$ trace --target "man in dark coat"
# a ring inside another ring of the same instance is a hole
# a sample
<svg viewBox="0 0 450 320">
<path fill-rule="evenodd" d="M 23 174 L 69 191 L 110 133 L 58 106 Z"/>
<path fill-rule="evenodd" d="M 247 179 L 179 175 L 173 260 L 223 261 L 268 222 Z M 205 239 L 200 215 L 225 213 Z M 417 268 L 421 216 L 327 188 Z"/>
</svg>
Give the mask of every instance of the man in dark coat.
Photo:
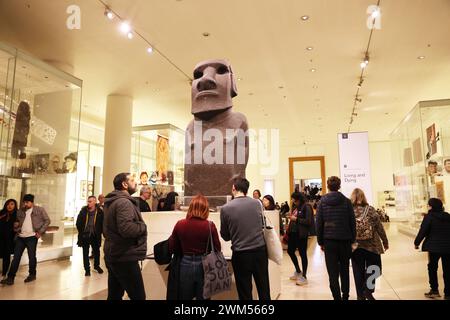
<svg viewBox="0 0 450 320">
<path fill-rule="evenodd" d="M 330 287 L 334 300 L 348 300 L 350 288 L 349 269 L 350 260 L 352 252 L 352 245 L 356 239 L 356 222 L 353 207 L 350 200 L 338 191 L 341 185 L 341 181 L 338 177 L 332 176 L 327 181 L 328 188 L 330 192 L 326 195 L 322 197 L 317 209 L 317 240 L 322 249 L 325 253 L 326 264 L 329 277 Z M 339 277 L 341 281 L 341 287 L 339 283 Z"/>
<path fill-rule="evenodd" d="M 428 203 L 429 211 L 422 222 L 420 230 L 414 242 L 416 249 L 419 249 L 419 244 L 425 239 L 421 250 L 428 252 L 429 258 L 428 268 L 429 280 L 431 290 L 425 294 L 425 297 L 430 298 L 440 297 L 438 286 L 438 279 L 437 275 L 439 259 L 442 259 L 443 274 L 445 287 L 444 289 L 445 299 L 450 301 L 450 214 L 444 211 L 442 200 L 435 198 L 431 198 Z"/>
<path fill-rule="evenodd" d="M 121 300 L 125 291 L 131 300 L 145 300 L 146 297 L 144 285 L 139 262 L 145 260 L 147 253 L 147 228 L 143 219 L 136 201 L 131 195 L 136 192 L 137 186 L 134 176 L 129 173 L 120 173 L 114 179 L 114 186 L 115 190 L 106 196 L 105 205 L 105 209 L 104 226 L 103 230 L 105 239 L 104 252 L 106 265 L 108 269 L 108 300 Z"/>
<path fill-rule="evenodd" d="M 96 204 L 97 200 L 95 196 L 90 196 L 88 199 L 87 206 L 82 208 L 77 218 L 76 225 L 78 232 L 78 240 L 77 245 L 83 248 L 83 262 L 85 270 L 85 276 L 90 276 L 89 248 L 92 247 L 92 250 L 94 258 L 94 270 L 101 274 L 104 272 L 100 266 L 100 249 L 102 240 L 103 226 L 103 221 L 104 217 L 103 212 Z"/>
</svg>

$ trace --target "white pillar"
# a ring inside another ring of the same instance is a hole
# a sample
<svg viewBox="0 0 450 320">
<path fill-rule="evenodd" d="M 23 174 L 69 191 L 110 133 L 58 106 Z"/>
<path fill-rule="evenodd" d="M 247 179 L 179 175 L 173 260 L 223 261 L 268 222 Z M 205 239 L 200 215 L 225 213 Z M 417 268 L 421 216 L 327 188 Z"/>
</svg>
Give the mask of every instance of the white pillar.
<svg viewBox="0 0 450 320">
<path fill-rule="evenodd" d="M 132 127 L 132 119 L 133 101 L 131 97 L 118 95 L 110 95 L 107 99 L 106 117 L 105 126 L 104 154 L 102 191 L 105 195 L 113 190 L 113 179 L 118 173 L 130 171 Z"/>
</svg>

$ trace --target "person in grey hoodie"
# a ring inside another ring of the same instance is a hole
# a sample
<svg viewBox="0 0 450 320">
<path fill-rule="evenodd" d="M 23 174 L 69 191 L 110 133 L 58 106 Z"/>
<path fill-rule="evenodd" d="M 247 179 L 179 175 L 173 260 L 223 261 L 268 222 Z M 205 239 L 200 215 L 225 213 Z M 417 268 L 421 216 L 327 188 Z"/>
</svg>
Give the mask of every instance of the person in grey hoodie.
<svg viewBox="0 0 450 320">
<path fill-rule="evenodd" d="M 418 249 L 423 240 L 422 251 L 428 252 L 429 258 L 428 268 L 429 282 L 431 289 L 429 292 L 425 293 L 425 297 L 430 298 L 435 298 L 440 297 L 438 286 L 438 275 L 437 275 L 439 259 L 442 259 L 443 274 L 445 287 L 444 290 L 444 300 L 450 300 L 450 214 L 444 211 L 443 202 L 437 198 L 431 198 L 428 202 L 429 213 L 424 218 L 420 228 L 420 230 L 414 242 L 415 248 Z"/>
<path fill-rule="evenodd" d="M 337 177 L 333 176 L 327 179 L 327 185 L 330 192 L 322 197 L 317 209 L 317 240 L 322 249 L 325 253 L 325 258 L 329 279 L 330 287 L 334 300 L 349 300 L 349 295 L 350 287 L 349 268 L 352 251 L 352 245 L 356 239 L 356 219 L 351 201 L 338 191 L 341 186 L 341 180 Z M 341 281 L 341 287 L 339 283 L 339 277 Z"/>
<path fill-rule="evenodd" d="M 104 249 L 105 262 L 108 270 L 108 300 L 121 300 L 125 291 L 131 300 L 145 300 L 146 296 L 139 261 L 146 259 L 147 249 L 147 229 L 136 201 L 131 195 L 136 192 L 137 186 L 134 176 L 129 173 L 120 173 L 114 179 L 114 191 L 107 195 L 105 201 L 103 233 L 105 238 Z"/>
</svg>

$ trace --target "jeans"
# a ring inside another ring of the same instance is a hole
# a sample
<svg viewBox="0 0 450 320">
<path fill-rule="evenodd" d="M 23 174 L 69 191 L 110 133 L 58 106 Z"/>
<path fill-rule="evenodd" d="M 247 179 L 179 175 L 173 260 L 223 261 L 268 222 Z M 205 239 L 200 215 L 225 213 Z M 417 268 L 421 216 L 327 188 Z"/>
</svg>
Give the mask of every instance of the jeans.
<svg viewBox="0 0 450 320">
<path fill-rule="evenodd" d="M 14 253 L 14 257 L 8 275 L 11 278 L 15 278 L 20 262 L 23 253 L 26 247 L 28 253 L 29 261 L 29 275 L 36 276 L 36 269 L 37 263 L 36 254 L 38 239 L 34 236 L 25 238 L 17 237 L 15 244 Z"/>
<path fill-rule="evenodd" d="M 445 289 L 444 287 L 444 292 L 445 296 L 450 296 L 450 254 L 446 254 L 436 253 L 429 252 L 428 257 L 429 255 L 428 272 L 429 278 L 429 282 L 430 286 L 433 291 L 438 291 L 438 275 L 437 277 L 438 265 L 439 259 L 442 259 L 442 263 L 444 283 Z"/>
<path fill-rule="evenodd" d="M 186 255 L 182 257 L 180 264 L 180 272 L 179 295 L 179 300 L 192 300 L 194 297 L 197 300 L 204 300 L 203 296 L 204 274 L 202 259 L 201 255 Z"/>
<path fill-rule="evenodd" d="M 371 252 L 361 248 L 357 248 L 353 253 L 351 259 L 355 285 L 358 297 L 363 297 L 365 292 L 375 293 L 375 282 L 370 284 L 373 285 L 373 288 L 368 288 L 367 281 L 369 277 L 373 276 L 374 272 L 375 271 L 366 269 L 370 266 L 378 266 L 381 276 L 381 255 Z"/>
<path fill-rule="evenodd" d="M 325 258 L 327 270 L 329 277 L 329 284 L 334 300 L 349 299 L 350 284 L 349 273 L 349 265 L 352 252 L 351 241 L 339 240 L 324 240 L 324 246 Z M 339 283 L 339 278 L 341 282 L 341 286 Z M 342 296 L 340 295 L 342 290 Z"/>
<path fill-rule="evenodd" d="M 289 233 L 288 242 L 288 247 L 287 252 L 291 259 L 294 265 L 295 269 L 297 273 L 302 273 L 305 278 L 306 278 L 308 263 L 307 251 L 308 245 L 308 238 L 299 239 L 297 233 Z M 297 256 L 296 255 L 296 251 L 298 249 L 300 254 L 302 265 L 303 273 L 300 269 Z"/>
<path fill-rule="evenodd" d="M 252 293 L 252 277 L 254 278 L 258 293 L 259 300 L 270 300 L 270 289 L 268 269 L 268 259 L 266 246 L 253 250 L 237 252 L 233 252 L 232 259 L 233 272 L 240 301 L 241 300 L 253 300 Z"/>
<path fill-rule="evenodd" d="M 146 295 L 141 270 L 138 261 L 128 261 L 124 262 L 105 263 L 108 270 L 108 300 L 122 300 L 125 290 L 131 300 L 146 300 Z"/>
<path fill-rule="evenodd" d="M 86 271 L 90 271 L 89 249 L 91 246 L 94 258 L 94 269 L 99 267 L 100 265 L 100 247 L 97 242 L 94 240 L 87 244 L 82 246 L 83 252 L 83 260 L 84 268 Z"/>
</svg>

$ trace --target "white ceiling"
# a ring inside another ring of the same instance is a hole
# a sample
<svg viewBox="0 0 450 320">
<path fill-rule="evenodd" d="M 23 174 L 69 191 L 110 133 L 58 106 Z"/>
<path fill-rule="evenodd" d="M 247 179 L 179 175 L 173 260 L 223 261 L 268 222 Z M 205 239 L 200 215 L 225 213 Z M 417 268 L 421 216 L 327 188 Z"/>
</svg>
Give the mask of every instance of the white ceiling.
<svg viewBox="0 0 450 320">
<path fill-rule="evenodd" d="M 131 21 L 133 26 L 186 73 L 191 74 L 196 63 L 204 59 L 225 58 L 230 61 L 237 76 L 243 78 L 238 83 L 239 96 L 234 99 L 236 110 L 246 114 L 252 128 L 279 128 L 283 145 L 296 146 L 304 142 L 315 143 L 336 141 L 336 133 L 347 131 L 360 71 L 359 63 L 363 58 L 370 32 L 366 25 L 368 5 L 374 4 L 375 0 L 181 0 L 108 0 L 114 10 Z M 139 38 L 129 40 L 117 31 L 117 22 L 109 22 L 103 15 L 103 6 L 96 0 L 0 0 L 0 39 L 26 50 L 43 60 L 56 61 L 73 66 L 73 75 L 84 80 L 83 93 L 84 111 L 103 119 L 107 94 L 115 93 L 133 95 L 135 103 L 134 126 L 169 122 L 184 129 L 190 119 L 190 88 L 187 79 L 156 53 L 150 56 L 145 52 L 146 46 Z M 381 30 L 374 31 L 368 66 L 355 121 L 351 129 L 355 131 L 369 131 L 371 141 L 388 139 L 389 134 L 416 103 L 421 100 L 450 98 L 450 42 L 448 37 L 450 0 L 381 0 L 382 20 Z M 82 15 L 81 30 L 70 31 L 66 27 L 66 7 L 72 4 L 80 5 Z M 300 20 L 301 15 L 310 15 L 307 23 Z M 212 35 L 206 38 L 201 35 L 207 31 Z M 315 50 L 307 51 L 307 46 L 313 46 Z M 422 55 L 426 56 L 423 61 L 416 58 Z M 311 67 L 318 70 L 314 73 L 310 72 Z"/>
</svg>

